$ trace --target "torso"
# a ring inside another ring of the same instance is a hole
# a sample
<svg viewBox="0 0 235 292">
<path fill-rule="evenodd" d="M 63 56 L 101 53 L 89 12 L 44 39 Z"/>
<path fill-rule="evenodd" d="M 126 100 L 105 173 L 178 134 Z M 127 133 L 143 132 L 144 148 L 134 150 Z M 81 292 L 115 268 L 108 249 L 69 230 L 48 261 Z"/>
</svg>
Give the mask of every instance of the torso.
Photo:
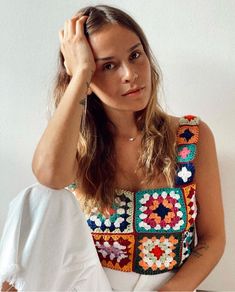
<svg viewBox="0 0 235 292">
<path fill-rule="evenodd" d="M 117 140 L 115 144 L 116 152 L 116 156 L 118 164 L 116 175 L 116 182 L 117 188 L 121 189 L 135 192 L 142 189 L 159 188 L 163 187 L 167 187 L 167 182 L 164 176 L 160 174 L 159 178 L 156 177 L 151 184 L 145 185 L 147 184 L 140 184 L 143 177 L 143 174 L 141 170 L 135 171 L 137 164 L 140 149 L 141 137 L 137 137 L 137 139 L 131 142 L 127 141 L 123 141 Z M 170 116 L 173 130 L 176 134 L 179 124 L 179 117 Z"/>
<path fill-rule="evenodd" d="M 141 170 L 135 171 L 137 164 L 140 149 L 141 137 L 138 137 L 135 141 L 131 142 L 127 141 L 123 142 L 123 141 L 115 141 L 116 156 L 118 163 L 118 167 L 116 173 L 116 188 L 119 189 L 135 192 L 144 189 L 149 189 L 165 187 L 169 187 L 165 178 L 163 175 L 160 175 L 153 180 L 151 184 L 141 184 L 141 180 L 143 179 L 143 174 Z M 173 131 L 176 133 L 179 126 L 180 117 L 177 117 L 169 115 Z M 81 194 L 78 187 L 75 192 L 78 198 Z"/>
<path fill-rule="evenodd" d="M 181 267 L 192 252 L 195 245 L 195 222 L 197 211 L 195 169 L 194 165 L 199 134 L 199 120 L 197 116 L 188 115 L 180 118 L 170 116 L 170 123 L 177 139 L 177 170 L 174 187 L 169 187 L 163 178 L 157 179 L 151 185 L 141 185 L 141 173 L 134 174 L 133 170 L 136 166 L 138 159 L 138 151 L 140 147 L 140 141 L 135 140 L 136 145 L 117 141 L 115 145 L 117 157 L 120 161 L 120 165 L 124 165 L 124 170 L 117 171 L 118 183 L 116 193 L 115 202 L 111 207 L 108 214 L 100 212 L 96 207 L 85 213 L 102 266 L 119 271 L 130 272 L 146 275 L 158 274 L 176 270 Z M 125 170 L 126 176 L 121 172 Z"/>
</svg>

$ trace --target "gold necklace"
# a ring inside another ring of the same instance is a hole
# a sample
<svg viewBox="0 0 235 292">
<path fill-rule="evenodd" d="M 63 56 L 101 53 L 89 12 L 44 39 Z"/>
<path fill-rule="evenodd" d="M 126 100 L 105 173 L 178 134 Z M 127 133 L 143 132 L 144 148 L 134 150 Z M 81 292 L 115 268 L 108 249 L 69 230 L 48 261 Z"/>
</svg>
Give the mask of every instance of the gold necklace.
<svg viewBox="0 0 235 292">
<path fill-rule="evenodd" d="M 127 138 L 127 137 L 120 136 L 118 137 L 126 140 L 130 142 L 132 142 L 136 140 L 137 136 L 136 134 L 136 136 Z"/>
<path fill-rule="evenodd" d="M 136 136 L 134 137 L 132 137 L 128 138 L 128 141 L 132 142 L 133 141 L 138 137 Z"/>
<path fill-rule="evenodd" d="M 136 135 L 137 136 L 132 137 L 128 137 L 120 136 L 118 137 L 124 139 L 130 142 L 131 142 L 135 141 L 138 136 L 138 132 Z"/>
</svg>

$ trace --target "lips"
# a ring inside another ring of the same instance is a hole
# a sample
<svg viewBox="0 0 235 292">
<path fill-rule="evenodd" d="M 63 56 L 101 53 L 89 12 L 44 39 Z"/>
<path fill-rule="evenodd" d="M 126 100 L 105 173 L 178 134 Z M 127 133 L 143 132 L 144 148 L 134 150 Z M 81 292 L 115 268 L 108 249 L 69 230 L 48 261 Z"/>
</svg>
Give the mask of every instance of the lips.
<svg viewBox="0 0 235 292">
<path fill-rule="evenodd" d="M 125 93 L 122 95 L 124 96 L 129 94 L 132 93 L 136 92 L 144 88 L 145 87 L 140 87 L 138 88 L 134 88 L 129 90 Z"/>
</svg>

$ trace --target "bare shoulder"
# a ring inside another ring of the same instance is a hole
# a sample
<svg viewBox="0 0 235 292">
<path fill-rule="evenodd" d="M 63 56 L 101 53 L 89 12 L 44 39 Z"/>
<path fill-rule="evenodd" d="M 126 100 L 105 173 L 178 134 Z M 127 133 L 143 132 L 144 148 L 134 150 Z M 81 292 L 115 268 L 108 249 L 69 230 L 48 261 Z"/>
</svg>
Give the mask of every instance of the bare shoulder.
<svg viewBox="0 0 235 292">
<path fill-rule="evenodd" d="M 206 122 L 200 119 L 199 126 L 199 140 L 197 144 L 197 151 L 198 155 L 196 157 L 195 164 L 196 164 L 201 167 L 206 167 L 205 161 L 207 161 L 211 163 L 213 162 L 217 162 L 216 144 L 214 135 L 212 130 Z"/>
<path fill-rule="evenodd" d="M 221 243 L 225 239 L 224 217 L 221 185 L 220 178 L 220 174 L 214 134 L 208 124 L 200 119 L 199 126 L 199 140 L 197 144 L 197 151 L 195 161 L 195 180 L 197 187 L 197 193 L 198 214 L 196 222 L 198 235 L 200 237 L 221 237 Z"/>
<path fill-rule="evenodd" d="M 207 123 L 202 120 L 200 120 L 199 125 L 199 137 L 198 148 L 207 147 L 205 148 L 212 147 L 213 147 L 215 143 L 215 140 L 214 135 L 211 129 L 208 125 Z"/>
</svg>

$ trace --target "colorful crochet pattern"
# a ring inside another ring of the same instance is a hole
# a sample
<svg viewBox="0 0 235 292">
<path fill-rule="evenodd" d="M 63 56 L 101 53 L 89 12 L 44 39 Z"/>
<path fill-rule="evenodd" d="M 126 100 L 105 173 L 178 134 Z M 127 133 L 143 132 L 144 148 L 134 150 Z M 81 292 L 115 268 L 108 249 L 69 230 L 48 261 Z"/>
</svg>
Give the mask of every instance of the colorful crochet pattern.
<svg viewBox="0 0 235 292">
<path fill-rule="evenodd" d="M 194 246 L 195 228 L 195 219 L 197 215 L 196 192 L 196 185 L 194 181 L 195 168 L 193 163 L 196 156 L 196 150 L 199 134 L 199 117 L 188 115 L 180 118 L 177 136 L 177 173 L 175 179 L 175 186 L 172 188 L 162 188 L 143 190 L 135 192 L 120 189 L 116 191 L 117 194 L 115 202 L 109 212 L 109 216 L 105 216 L 98 212 L 97 208 L 92 209 L 91 214 L 87 214 L 87 222 L 90 227 L 95 245 L 101 262 L 103 266 L 122 271 L 128 272 L 133 271 L 140 274 L 156 274 L 165 272 L 180 267 L 189 256 Z"/>
</svg>

